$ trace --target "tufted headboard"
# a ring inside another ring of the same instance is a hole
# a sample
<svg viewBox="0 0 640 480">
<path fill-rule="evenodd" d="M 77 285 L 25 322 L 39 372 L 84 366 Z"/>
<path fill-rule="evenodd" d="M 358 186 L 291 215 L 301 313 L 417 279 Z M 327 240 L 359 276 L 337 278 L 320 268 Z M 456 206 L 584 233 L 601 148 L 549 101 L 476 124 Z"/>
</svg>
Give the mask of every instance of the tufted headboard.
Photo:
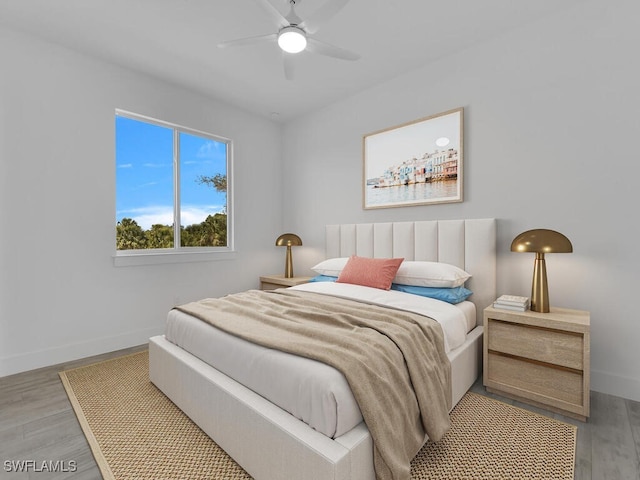
<svg viewBox="0 0 640 480">
<path fill-rule="evenodd" d="M 326 225 L 326 258 L 345 257 L 352 255 L 377 258 L 403 257 L 407 260 L 437 261 L 455 265 L 463 269 L 473 276 L 464 285 L 474 293 L 469 299 L 476 305 L 477 324 L 482 325 L 483 309 L 491 304 L 496 298 L 496 219 L 470 219 L 468 220 L 449 220 L 331 225 Z"/>
</svg>

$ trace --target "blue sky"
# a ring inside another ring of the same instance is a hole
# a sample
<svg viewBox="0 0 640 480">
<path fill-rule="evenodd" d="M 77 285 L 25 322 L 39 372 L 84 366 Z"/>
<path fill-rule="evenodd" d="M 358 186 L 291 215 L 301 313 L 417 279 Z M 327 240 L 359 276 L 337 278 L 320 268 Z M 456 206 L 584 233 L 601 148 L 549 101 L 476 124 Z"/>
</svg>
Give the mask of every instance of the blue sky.
<svg viewBox="0 0 640 480">
<path fill-rule="evenodd" d="M 145 230 L 155 223 L 171 225 L 173 221 L 173 132 L 171 128 L 143 122 L 122 116 L 116 116 L 116 222 L 126 217 L 135 219 Z M 199 175 L 213 176 L 217 173 L 226 174 L 226 144 L 207 138 L 187 133 L 180 132 L 180 164 L 181 220 L 182 226 L 202 222 L 208 215 L 222 211 L 225 206 L 226 194 L 217 192 L 213 187 L 198 184 L 196 180 Z"/>
</svg>

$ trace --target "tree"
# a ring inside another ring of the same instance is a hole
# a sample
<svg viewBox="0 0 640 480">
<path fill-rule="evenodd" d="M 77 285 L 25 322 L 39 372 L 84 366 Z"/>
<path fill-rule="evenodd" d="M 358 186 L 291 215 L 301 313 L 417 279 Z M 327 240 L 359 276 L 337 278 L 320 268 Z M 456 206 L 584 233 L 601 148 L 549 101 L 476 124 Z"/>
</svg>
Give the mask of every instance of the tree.
<svg viewBox="0 0 640 480">
<path fill-rule="evenodd" d="M 118 250 L 149 249 L 162 249 L 173 248 L 174 242 L 173 226 L 155 224 L 148 230 L 143 230 L 134 219 L 124 218 L 116 226 L 116 242 Z M 227 245 L 227 216 L 224 212 L 208 216 L 202 223 L 186 226 L 182 226 L 180 235 L 182 247 L 214 247 Z"/>
<path fill-rule="evenodd" d="M 226 203 L 227 181 L 227 176 L 220 173 L 213 176 L 200 175 L 196 178 L 196 182 L 201 185 L 206 185 L 215 188 L 218 193 L 225 193 L 225 205 L 222 212 L 218 213 L 213 216 L 209 215 L 199 227 L 198 232 L 194 230 L 188 233 L 193 246 L 227 246 L 227 226 Z M 182 244 L 187 245 L 183 240 Z"/>
<path fill-rule="evenodd" d="M 173 226 L 155 224 L 148 230 L 144 230 L 132 218 L 123 218 L 116 226 L 116 238 L 117 250 L 150 249 L 165 249 L 174 247 L 174 239 Z M 180 242 L 182 247 L 206 247 L 227 246 L 227 217 L 226 206 L 223 211 L 207 217 L 202 223 L 190 225 L 185 227 L 181 226 L 180 235 Z M 219 173 L 213 176 L 200 175 L 195 179 L 198 184 L 215 188 L 218 192 L 227 194 L 227 176 Z"/>
<path fill-rule="evenodd" d="M 147 243 L 147 248 L 172 248 L 174 243 L 174 236 L 173 227 L 159 224 L 153 224 L 151 229 L 144 232 Z"/>
<path fill-rule="evenodd" d="M 226 246 L 227 238 L 227 215 L 223 213 L 217 213 L 214 215 L 209 215 L 204 222 L 183 227 L 181 231 L 181 245 L 186 247 L 190 246 L 194 247 L 201 246 Z"/>
<path fill-rule="evenodd" d="M 226 193 L 227 189 L 227 176 L 219 173 L 217 175 L 211 176 L 200 175 L 196 178 L 196 182 L 201 185 L 203 184 L 214 187 L 218 192 L 222 193 Z"/>
<path fill-rule="evenodd" d="M 143 229 L 139 226 L 135 220 L 128 218 L 124 218 L 119 222 L 117 223 L 116 230 L 116 242 L 117 250 L 122 250 L 143 249 L 148 248 L 145 234 Z"/>
</svg>

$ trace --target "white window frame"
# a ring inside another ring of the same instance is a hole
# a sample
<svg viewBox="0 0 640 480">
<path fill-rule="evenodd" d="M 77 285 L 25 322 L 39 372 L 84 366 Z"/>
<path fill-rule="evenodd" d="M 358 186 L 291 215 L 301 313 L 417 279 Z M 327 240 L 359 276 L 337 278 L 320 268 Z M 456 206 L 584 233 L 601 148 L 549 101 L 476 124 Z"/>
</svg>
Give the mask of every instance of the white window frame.
<svg viewBox="0 0 640 480">
<path fill-rule="evenodd" d="M 115 115 L 172 129 L 173 135 L 174 219 L 174 247 L 163 249 L 149 249 L 119 250 L 115 249 L 116 241 L 115 227 L 112 244 L 114 248 L 113 261 L 115 266 L 128 266 L 224 260 L 235 259 L 234 240 L 233 177 L 233 141 L 227 138 L 127 111 L 116 108 Z M 226 171 L 227 183 L 226 199 L 227 223 L 227 245 L 223 247 L 181 247 L 179 239 L 180 223 L 180 187 L 179 142 L 180 132 L 208 138 L 227 145 Z M 113 138 L 115 139 L 115 121 Z"/>
</svg>

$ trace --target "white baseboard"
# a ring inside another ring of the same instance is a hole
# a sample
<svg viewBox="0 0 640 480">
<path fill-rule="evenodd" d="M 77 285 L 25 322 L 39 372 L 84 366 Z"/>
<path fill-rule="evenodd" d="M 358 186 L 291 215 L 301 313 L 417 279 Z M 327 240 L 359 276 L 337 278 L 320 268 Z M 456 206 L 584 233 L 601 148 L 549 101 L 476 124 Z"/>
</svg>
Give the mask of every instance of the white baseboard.
<svg viewBox="0 0 640 480">
<path fill-rule="evenodd" d="M 27 352 L 17 355 L 0 358 L 0 377 L 6 376 L 79 359 L 135 346 L 147 343 L 150 337 L 161 334 L 163 330 L 163 326 L 124 333 L 114 336 L 104 337 L 73 344 L 64 345 L 36 351 Z"/>
<path fill-rule="evenodd" d="M 595 370 L 591 370 L 591 390 L 628 399 L 640 402 L 640 379 L 613 374 L 609 372 L 604 372 Z"/>
</svg>

